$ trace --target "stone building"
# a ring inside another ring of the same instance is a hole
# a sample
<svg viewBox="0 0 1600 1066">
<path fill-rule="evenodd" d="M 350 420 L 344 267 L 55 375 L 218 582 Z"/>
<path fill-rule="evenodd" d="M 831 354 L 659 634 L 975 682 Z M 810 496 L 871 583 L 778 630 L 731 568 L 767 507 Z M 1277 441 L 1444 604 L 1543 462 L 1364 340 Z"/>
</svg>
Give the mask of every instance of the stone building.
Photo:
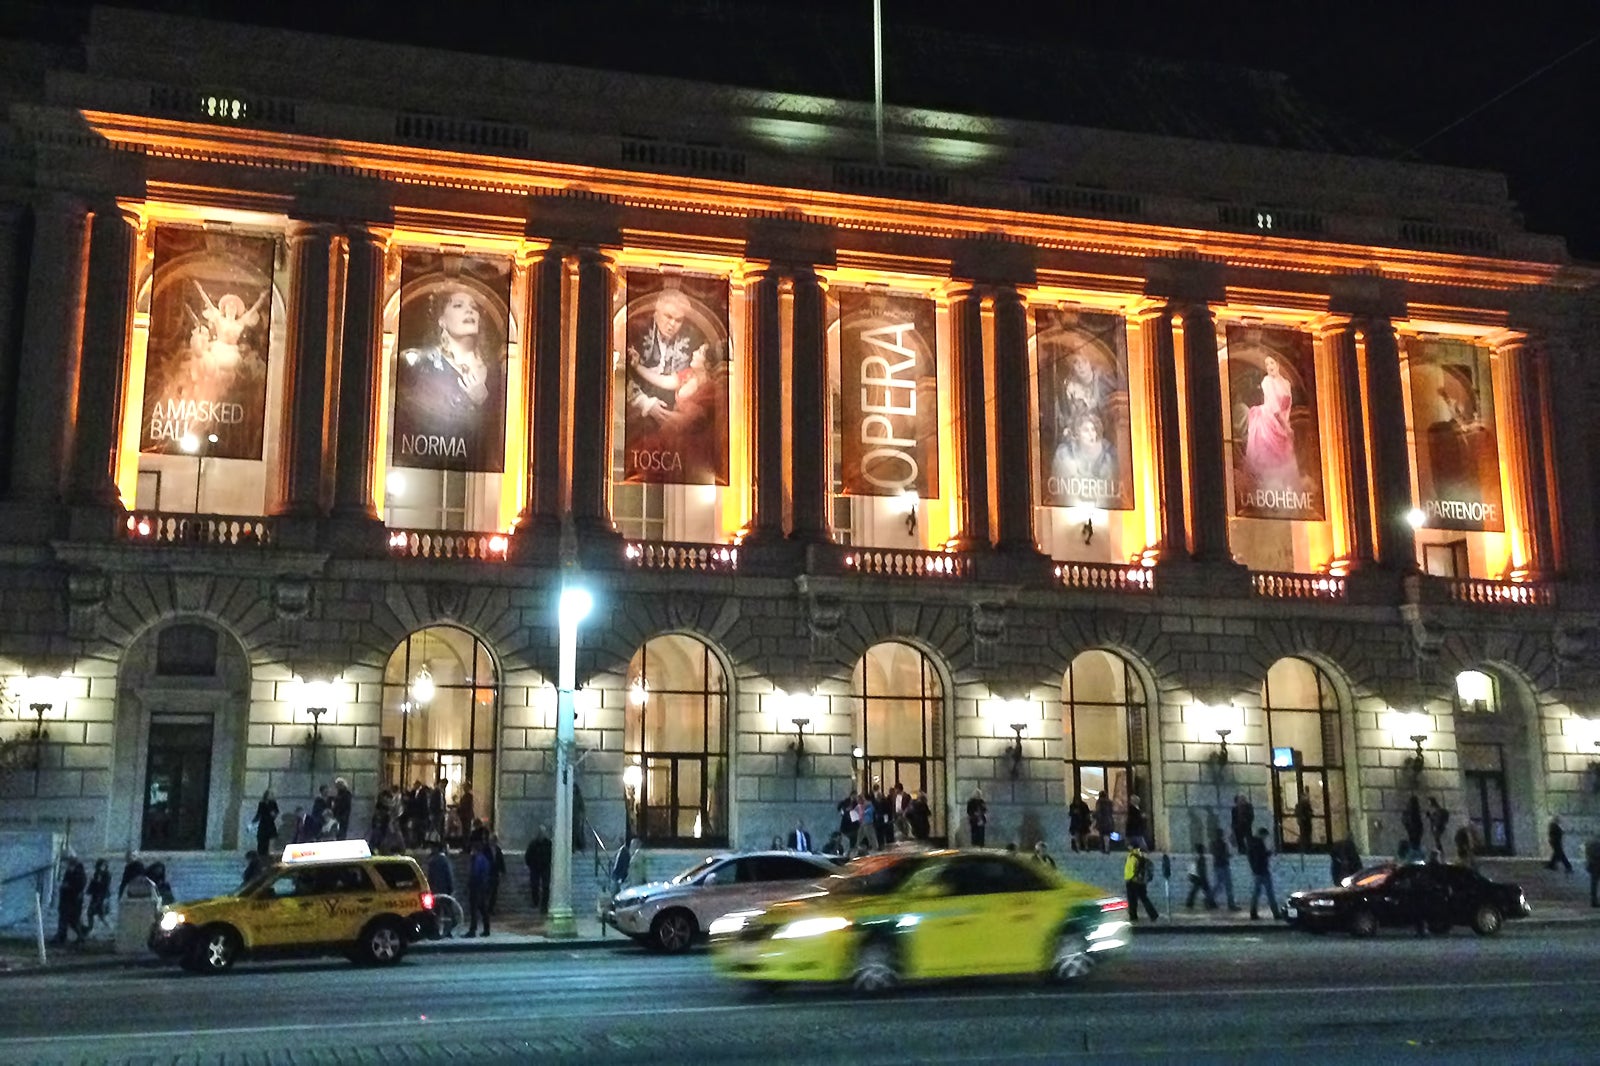
<svg viewBox="0 0 1600 1066">
<path fill-rule="evenodd" d="M 1158 845 L 1185 848 L 1242 793 L 1287 848 L 1353 838 L 1364 852 L 1390 850 L 1410 796 L 1435 797 L 1504 852 L 1537 852 L 1548 816 L 1594 817 L 1597 780 L 1594 487 L 1585 410 L 1599 273 L 1569 262 L 1560 239 L 1525 233 L 1499 176 L 1340 154 L 1274 129 L 1274 147 L 891 107 L 878 163 L 871 108 L 859 103 L 100 10 L 81 51 L 6 42 L 9 108 L 0 145 L 0 478 L 0 672 L 8 677 L 0 825 L 65 827 L 87 849 L 242 849 L 258 797 L 272 787 L 287 813 L 336 775 L 351 782 L 361 828 L 380 790 L 439 779 L 516 843 L 552 814 L 557 591 L 582 582 L 597 600 L 579 635 L 578 753 L 584 831 L 613 844 L 628 826 L 658 845 L 764 844 L 800 820 L 826 835 L 853 784 L 927 792 L 936 836 L 965 841 L 967 799 L 984 790 L 991 843 L 1065 838 L 1069 800 L 1110 798 L 1119 835 L 1137 797 Z M 1241 76 L 1242 92 L 1283 93 L 1279 82 Z"/>
</svg>

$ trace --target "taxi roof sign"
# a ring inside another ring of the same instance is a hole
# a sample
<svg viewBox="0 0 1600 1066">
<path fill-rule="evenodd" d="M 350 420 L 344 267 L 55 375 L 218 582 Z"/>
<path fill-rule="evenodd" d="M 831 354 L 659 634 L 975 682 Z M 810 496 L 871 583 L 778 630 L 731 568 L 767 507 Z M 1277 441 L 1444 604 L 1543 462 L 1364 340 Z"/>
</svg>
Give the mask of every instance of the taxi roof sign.
<svg viewBox="0 0 1600 1066">
<path fill-rule="evenodd" d="M 365 840 L 335 840 L 331 841 L 296 843 L 285 846 L 281 861 L 286 864 L 316 861 L 362 859 L 371 857 L 371 849 Z"/>
</svg>

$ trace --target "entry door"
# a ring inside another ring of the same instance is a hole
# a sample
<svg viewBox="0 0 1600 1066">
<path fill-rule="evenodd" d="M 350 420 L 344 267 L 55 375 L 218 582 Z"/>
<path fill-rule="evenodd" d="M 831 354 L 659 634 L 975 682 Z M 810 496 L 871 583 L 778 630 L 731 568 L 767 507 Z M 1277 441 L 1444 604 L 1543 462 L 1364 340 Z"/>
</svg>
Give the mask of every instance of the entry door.
<svg viewBox="0 0 1600 1066">
<path fill-rule="evenodd" d="M 213 729 L 212 720 L 208 717 L 153 718 L 149 730 L 147 769 L 144 791 L 141 848 L 149 850 L 203 850 L 206 845 Z"/>
<path fill-rule="evenodd" d="M 1465 770 L 1463 775 L 1469 816 L 1477 820 L 1482 828 L 1485 852 L 1493 854 L 1511 854 L 1513 849 L 1505 775 L 1503 771 Z"/>
<path fill-rule="evenodd" d="M 866 780 L 862 783 L 862 788 L 870 788 L 875 781 L 879 783 L 887 796 L 897 781 L 901 784 L 908 797 L 914 798 L 919 791 L 926 793 L 930 811 L 930 836 L 941 840 L 942 805 L 936 788 L 930 778 L 931 761 L 921 758 L 884 757 L 871 757 L 866 760 Z"/>
</svg>

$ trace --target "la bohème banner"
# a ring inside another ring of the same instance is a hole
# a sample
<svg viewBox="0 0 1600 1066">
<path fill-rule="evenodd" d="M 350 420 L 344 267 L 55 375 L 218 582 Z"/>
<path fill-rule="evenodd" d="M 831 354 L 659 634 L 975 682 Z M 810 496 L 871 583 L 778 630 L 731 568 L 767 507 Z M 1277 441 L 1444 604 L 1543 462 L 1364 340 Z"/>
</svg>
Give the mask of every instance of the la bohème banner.
<svg viewBox="0 0 1600 1066">
<path fill-rule="evenodd" d="M 1035 314 L 1042 504 L 1055 507 L 1088 506 L 1108 510 L 1126 510 L 1134 507 L 1126 329 L 1122 317 L 1100 313 L 1037 309 Z"/>
<path fill-rule="evenodd" d="M 936 307 L 932 299 L 844 290 L 839 293 L 842 450 L 841 467 L 843 492 L 850 495 L 893 496 L 912 491 L 922 498 L 939 497 L 936 341 Z"/>
<path fill-rule="evenodd" d="M 187 435 L 208 458 L 261 459 L 263 451 L 275 238 L 212 233 L 200 230 L 164 226 L 157 228 L 144 385 L 140 451 L 145 453 L 180 454 Z"/>
<path fill-rule="evenodd" d="M 631 483 L 727 485 L 729 480 L 728 385 L 727 381 L 729 290 L 726 278 L 662 274 L 651 271 L 628 271 L 625 276 L 626 314 L 626 356 L 624 394 L 624 478 Z"/>
<path fill-rule="evenodd" d="M 509 306 L 512 266 L 510 260 L 410 250 L 403 253 L 393 406 L 391 464 L 397 467 L 473 472 L 498 473 L 504 471 Z"/>
<path fill-rule="evenodd" d="M 1226 331 L 1227 371 L 1234 430 L 1231 456 L 1233 483 L 1230 513 L 1239 517 L 1287 520 L 1323 520 L 1325 509 L 1312 335 L 1293 329 L 1229 326 Z"/>
<path fill-rule="evenodd" d="M 1456 530 L 1500 532 L 1505 529 L 1490 355 L 1489 351 L 1461 341 L 1406 339 L 1413 418 L 1419 500 L 1430 527 Z"/>
</svg>

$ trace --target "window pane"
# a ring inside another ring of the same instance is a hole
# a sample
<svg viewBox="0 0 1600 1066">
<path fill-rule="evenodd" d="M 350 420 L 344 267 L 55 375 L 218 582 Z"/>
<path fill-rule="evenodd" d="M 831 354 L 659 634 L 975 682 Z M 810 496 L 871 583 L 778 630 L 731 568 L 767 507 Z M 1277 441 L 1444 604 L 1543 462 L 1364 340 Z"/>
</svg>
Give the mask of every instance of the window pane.
<svg viewBox="0 0 1600 1066">
<path fill-rule="evenodd" d="M 1076 702 L 1125 703 L 1128 698 L 1125 682 L 1126 669 L 1123 662 L 1113 654 L 1102 650 L 1092 650 L 1075 657 L 1070 669 L 1070 699 Z"/>
<path fill-rule="evenodd" d="M 1271 743 L 1273 747 L 1292 747 L 1300 752 L 1301 765 L 1318 766 L 1323 765 L 1323 753 L 1321 714 L 1313 711 L 1282 711 L 1274 710 L 1270 712 Z"/>
<path fill-rule="evenodd" d="M 1265 698 L 1269 706 L 1277 708 L 1336 709 L 1337 705 L 1331 701 L 1333 695 L 1331 686 L 1325 684 L 1319 685 L 1319 673 L 1311 663 L 1301 659 L 1285 658 L 1277 661 L 1269 670 L 1266 682 Z"/>
<path fill-rule="evenodd" d="M 1074 757 L 1081 760 L 1108 761 L 1126 761 L 1129 757 L 1126 709 L 1120 706 L 1112 707 L 1078 705 L 1073 710 L 1071 721 L 1075 742 Z"/>
</svg>

